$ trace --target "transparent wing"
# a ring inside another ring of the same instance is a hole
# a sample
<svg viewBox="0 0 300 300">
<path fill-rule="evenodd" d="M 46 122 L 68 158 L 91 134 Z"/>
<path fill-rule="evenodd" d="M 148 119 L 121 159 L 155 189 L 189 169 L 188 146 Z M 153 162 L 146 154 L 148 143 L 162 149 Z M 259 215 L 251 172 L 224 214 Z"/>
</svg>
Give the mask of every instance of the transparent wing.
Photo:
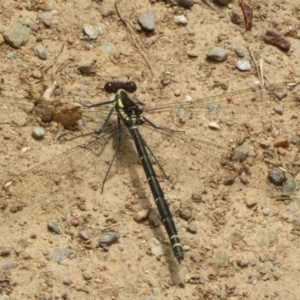
<svg viewBox="0 0 300 300">
<path fill-rule="evenodd" d="M 190 119 L 194 119 L 214 121 L 221 121 L 230 123 L 238 119 L 257 120 L 268 120 L 268 116 L 274 115 L 274 105 L 281 104 L 285 108 L 293 109 L 294 108 L 299 108 L 299 101 L 300 85 L 296 83 L 281 83 L 270 85 L 264 88 L 257 88 L 256 90 L 248 89 L 205 98 L 192 101 L 169 103 L 162 105 L 151 107 L 144 110 L 147 114 L 152 114 L 168 112 L 170 115 L 177 116 L 184 122 Z M 155 105 L 159 102 L 158 100 Z"/>
<path fill-rule="evenodd" d="M 62 199 L 64 195 L 60 195 L 62 191 L 66 191 L 83 181 L 86 173 L 95 174 L 101 183 L 108 169 L 108 163 L 112 158 L 105 156 L 107 147 L 111 149 L 113 140 L 110 136 L 115 132 L 113 131 L 103 135 L 94 137 L 89 141 L 81 145 L 75 147 L 29 170 L 14 177 L 8 179 L 2 186 L 4 194 L 1 198 L 1 207 L 8 207 L 13 212 L 25 206 L 28 206 L 47 201 Z"/>
<path fill-rule="evenodd" d="M 197 133 L 190 136 L 182 132 L 162 129 L 154 129 L 150 126 L 143 126 L 141 130 L 144 138 L 147 144 L 154 154 L 159 156 L 158 161 L 163 164 L 164 171 L 168 174 L 176 173 L 177 180 L 187 182 L 194 182 L 194 190 L 204 189 L 203 179 L 207 183 L 216 187 L 225 186 L 234 190 L 252 188 L 262 191 L 264 195 L 274 198 L 290 197 L 297 192 L 298 186 L 293 168 L 295 159 L 287 160 L 283 168 L 282 160 L 275 154 L 277 149 L 273 148 L 273 155 L 260 148 L 255 142 L 247 138 L 239 144 L 235 143 L 235 139 L 231 139 L 232 142 L 224 140 L 220 133 L 205 129 L 201 130 L 201 138 L 197 138 Z M 269 171 L 274 170 L 284 174 L 285 178 L 281 185 L 276 185 L 269 179 Z"/>
</svg>

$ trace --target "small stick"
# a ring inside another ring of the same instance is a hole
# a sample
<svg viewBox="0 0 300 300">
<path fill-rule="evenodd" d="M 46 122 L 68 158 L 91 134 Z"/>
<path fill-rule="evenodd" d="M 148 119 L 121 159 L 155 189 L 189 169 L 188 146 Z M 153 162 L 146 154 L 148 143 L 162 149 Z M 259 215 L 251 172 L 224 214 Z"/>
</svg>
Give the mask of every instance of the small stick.
<svg viewBox="0 0 300 300">
<path fill-rule="evenodd" d="M 110 228 L 121 225 L 122 224 L 126 222 L 130 219 L 132 218 L 130 217 L 128 217 L 128 218 L 121 222 L 113 224 L 110 225 L 101 230 L 101 232 L 103 232 Z"/>
<path fill-rule="evenodd" d="M 130 38 L 128 38 L 129 43 L 137 49 L 140 54 L 144 59 L 148 65 L 150 69 L 153 76 L 155 76 L 155 74 L 150 62 L 149 61 L 144 52 L 141 48 L 139 44 L 139 42 L 141 43 L 144 48 L 146 48 L 145 44 L 141 38 L 136 34 L 133 28 L 130 24 L 124 17 L 121 13 L 119 7 L 119 2 L 120 4 L 121 0 L 116 0 L 115 3 L 116 10 L 118 15 L 122 22 L 124 24 L 127 31 L 128 36 L 130 36 Z"/>
</svg>

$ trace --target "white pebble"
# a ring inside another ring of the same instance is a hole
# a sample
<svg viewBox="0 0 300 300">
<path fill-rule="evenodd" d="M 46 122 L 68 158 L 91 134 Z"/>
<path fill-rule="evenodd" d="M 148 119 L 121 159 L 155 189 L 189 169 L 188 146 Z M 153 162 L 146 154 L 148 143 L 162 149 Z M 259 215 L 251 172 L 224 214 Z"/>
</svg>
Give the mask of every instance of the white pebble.
<svg viewBox="0 0 300 300">
<path fill-rule="evenodd" d="M 42 139 L 44 137 L 45 133 L 44 129 L 40 127 L 37 127 L 33 129 L 32 133 L 32 137 L 37 140 Z"/>
<path fill-rule="evenodd" d="M 21 155 L 27 152 L 29 149 L 28 147 L 23 147 L 21 150 L 21 154 L 20 152 Z"/>
<path fill-rule="evenodd" d="M 184 99 L 186 102 L 192 101 L 192 97 L 188 95 L 186 95 Z"/>
<path fill-rule="evenodd" d="M 136 213 L 134 217 L 134 220 L 138 222 L 143 220 L 144 219 L 148 216 L 149 210 L 147 209 L 143 209 L 145 210 L 142 210 Z"/>
<path fill-rule="evenodd" d="M 181 91 L 177 89 L 174 91 L 174 95 L 176 96 L 180 96 L 181 95 Z"/>
<path fill-rule="evenodd" d="M 237 61 L 236 66 L 240 71 L 249 71 L 251 68 L 250 62 L 248 61 Z"/>
<path fill-rule="evenodd" d="M 214 122 L 210 122 L 208 125 L 209 128 L 216 130 L 220 130 L 220 126 L 216 123 Z"/>
<path fill-rule="evenodd" d="M 98 33 L 92 25 L 88 24 L 83 26 L 83 31 L 84 31 L 86 35 L 88 35 L 90 39 L 96 39 L 98 35 Z"/>
<path fill-rule="evenodd" d="M 183 15 L 178 15 L 180 16 L 176 16 L 174 17 L 174 21 L 176 24 L 180 24 L 185 25 L 187 24 L 187 20 L 185 16 Z"/>
</svg>

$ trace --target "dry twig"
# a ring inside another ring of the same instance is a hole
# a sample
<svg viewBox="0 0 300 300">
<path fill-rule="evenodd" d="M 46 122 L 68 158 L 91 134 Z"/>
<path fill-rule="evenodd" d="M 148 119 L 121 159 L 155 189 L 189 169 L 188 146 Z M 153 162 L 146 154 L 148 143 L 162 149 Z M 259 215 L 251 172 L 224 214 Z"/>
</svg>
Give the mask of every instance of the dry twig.
<svg viewBox="0 0 300 300">
<path fill-rule="evenodd" d="M 127 21 L 121 13 L 120 10 L 119 5 L 121 1 L 122 0 L 116 0 L 115 3 L 116 10 L 118 15 L 125 27 L 127 32 L 128 38 L 129 43 L 140 53 L 148 65 L 150 69 L 153 76 L 155 76 L 155 74 L 151 64 L 148 59 L 144 51 L 148 49 L 147 48 L 145 44 L 141 38 L 137 35 L 134 29 L 131 24 Z"/>
</svg>

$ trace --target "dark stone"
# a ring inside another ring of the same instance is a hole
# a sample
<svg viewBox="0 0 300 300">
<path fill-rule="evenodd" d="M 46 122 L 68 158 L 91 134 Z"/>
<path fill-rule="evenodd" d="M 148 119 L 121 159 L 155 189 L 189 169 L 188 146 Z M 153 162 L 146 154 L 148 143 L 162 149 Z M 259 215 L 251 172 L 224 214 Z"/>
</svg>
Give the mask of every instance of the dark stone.
<svg viewBox="0 0 300 300">
<path fill-rule="evenodd" d="M 235 180 L 236 177 L 232 175 L 229 175 L 225 177 L 224 180 L 224 185 L 226 186 L 234 184 Z"/>
<path fill-rule="evenodd" d="M 271 169 L 269 172 L 268 176 L 270 180 L 273 184 L 278 185 L 278 186 L 283 184 L 286 180 L 286 178 L 284 172 L 279 169 Z"/>
</svg>

